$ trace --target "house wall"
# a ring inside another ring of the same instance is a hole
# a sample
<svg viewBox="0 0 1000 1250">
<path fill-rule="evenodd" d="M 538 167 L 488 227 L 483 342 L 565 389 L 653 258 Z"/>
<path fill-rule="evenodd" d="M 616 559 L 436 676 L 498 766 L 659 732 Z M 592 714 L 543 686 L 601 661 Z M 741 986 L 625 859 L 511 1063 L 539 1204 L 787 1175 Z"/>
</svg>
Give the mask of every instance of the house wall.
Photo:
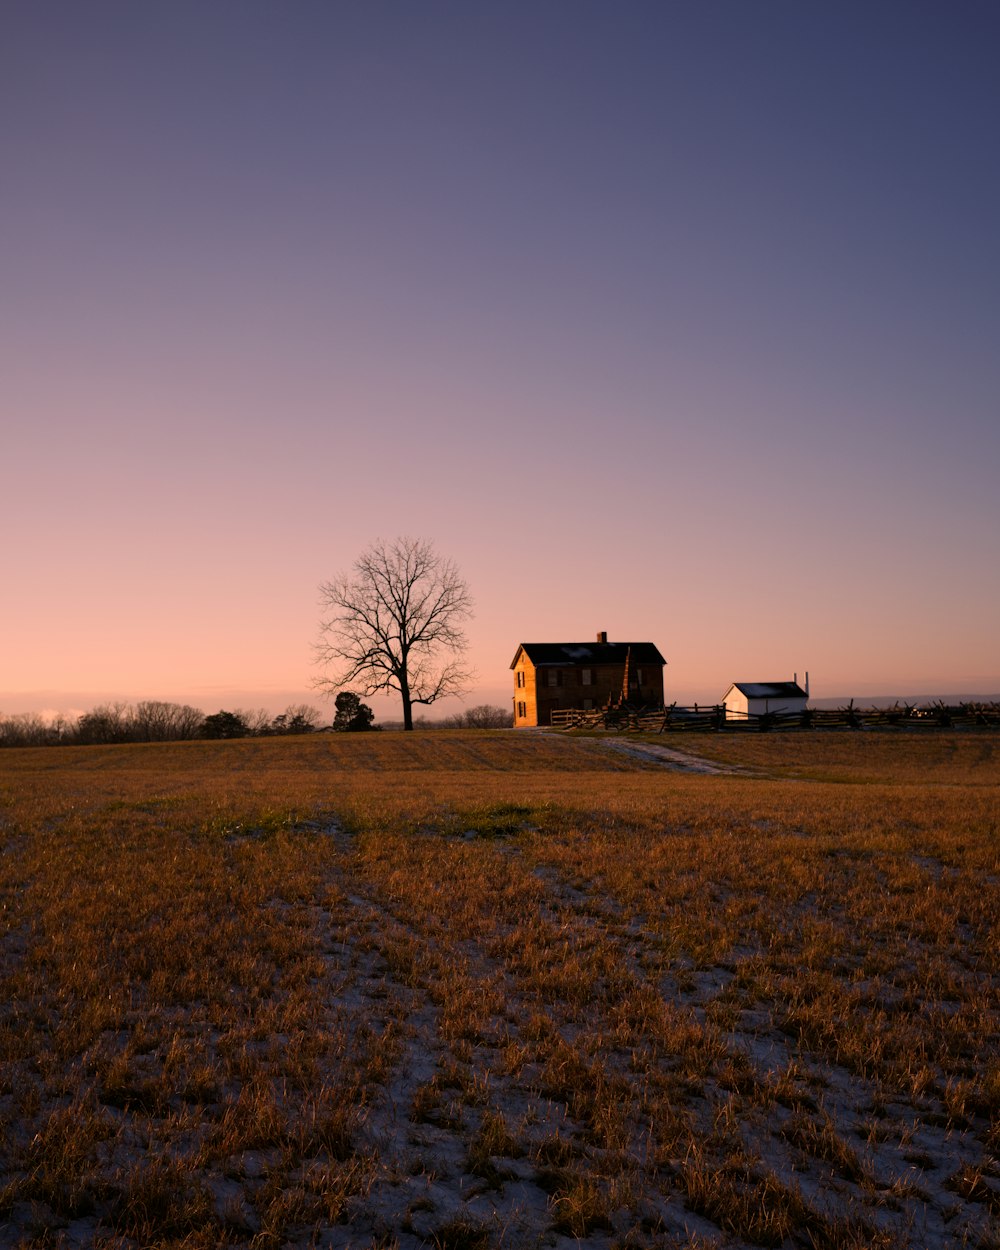
<svg viewBox="0 0 1000 1250">
<path fill-rule="evenodd" d="M 749 710 L 752 715 L 763 715 L 769 712 L 783 714 L 800 713 L 806 706 L 806 699 L 799 697 L 785 698 L 753 699 L 749 700 Z"/>
<path fill-rule="evenodd" d="M 521 654 L 514 670 L 514 727 L 531 727 L 538 725 L 537 712 L 537 693 L 536 670 L 524 654 Z M 518 674 L 522 674 L 523 686 L 518 685 Z M 523 705 L 524 711 L 523 715 L 521 709 Z"/>
<path fill-rule="evenodd" d="M 658 664 L 639 664 L 632 662 L 631 667 L 633 679 L 637 673 L 641 675 L 641 684 L 630 692 L 633 702 L 649 705 L 661 705 L 664 701 L 663 667 Z M 595 706 L 604 706 L 610 697 L 618 698 L 622 692 L 624 676 L 624 664 L 597 666 L 599 693 Z M 578 707 L 582 705 L 577 703 L 566 705 Z"/>
<path fill-rule="evenodd" d="M 741 692 L 734 689 L 725 696 L 726 719 L 746 719 L 747 715 L 757 716 L 769 713 L 788 714 L 801 712 L 808 705 L 805 697 L 776 698 L 749 698 Z"/>
</svg>

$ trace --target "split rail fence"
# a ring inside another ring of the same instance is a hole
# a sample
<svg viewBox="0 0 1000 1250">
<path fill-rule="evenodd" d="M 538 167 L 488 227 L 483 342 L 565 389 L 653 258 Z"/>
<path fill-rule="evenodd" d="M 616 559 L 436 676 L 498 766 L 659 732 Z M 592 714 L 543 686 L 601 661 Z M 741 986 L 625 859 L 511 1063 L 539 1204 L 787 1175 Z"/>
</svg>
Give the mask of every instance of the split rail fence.
<svg viewBox="0 0 1000 1250">
<path fill-rule="evenodd" d="M 857 708 L 852 704 L 838 709 L 806 709 L 800 712 L 728 715 L 724 705 L 671 706 L 662 708 L 554 709 L 551 714 L 551 725 L 564 729 L 581 728 L 654 733 L 681 731 L 774 731 L 799 729 L 938 728 L 1000 728 L 1000 703 L 970 703 L 950 706 L 940 703 L 924 706 L 899 705 L 888 708 Z"/>
</svg>

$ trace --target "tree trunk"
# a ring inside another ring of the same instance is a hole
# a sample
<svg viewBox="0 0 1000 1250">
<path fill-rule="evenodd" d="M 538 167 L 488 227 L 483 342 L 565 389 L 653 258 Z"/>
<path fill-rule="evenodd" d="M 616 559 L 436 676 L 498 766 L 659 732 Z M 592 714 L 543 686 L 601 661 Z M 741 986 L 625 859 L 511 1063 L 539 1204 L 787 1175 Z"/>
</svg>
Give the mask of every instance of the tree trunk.
<svg viewBox="0 0 1000 1250">
<path fill-rule="evenodd" d="M 404 671 L 399 677 L 399 684 L 403 710 L 404 731 L 413 731 L 412 707 L 409 690 L 408 680 Z"/>
</svg>

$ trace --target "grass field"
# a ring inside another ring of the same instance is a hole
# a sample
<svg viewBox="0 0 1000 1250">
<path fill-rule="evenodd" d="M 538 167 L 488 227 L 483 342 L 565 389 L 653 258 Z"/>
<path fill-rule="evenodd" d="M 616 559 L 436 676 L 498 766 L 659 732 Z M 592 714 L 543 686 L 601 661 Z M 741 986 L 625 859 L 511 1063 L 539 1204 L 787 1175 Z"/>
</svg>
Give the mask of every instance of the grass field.
<svg viewBox="0 0 1000 1250">
<path fill-rule="evenodd" d="M 1000 739 L 977 733 L 682 736 L 679 747 L 741 771 L 707 776 L 677 770 L 592 739 L 508 731 L 314 737 L 0 752 L 0 892 L 3 932 L 0 1014 L 0 1245 L 29 1247 L 306 1246 L 454 1250 L 553 1247 L 1000 1247 Z"/>
</svg>

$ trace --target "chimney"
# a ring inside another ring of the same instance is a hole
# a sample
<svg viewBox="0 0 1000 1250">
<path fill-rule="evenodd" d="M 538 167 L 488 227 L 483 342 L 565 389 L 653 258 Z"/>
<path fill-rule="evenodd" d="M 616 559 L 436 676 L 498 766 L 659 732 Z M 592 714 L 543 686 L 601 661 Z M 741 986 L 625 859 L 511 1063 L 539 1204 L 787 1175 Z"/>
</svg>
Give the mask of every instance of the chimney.
<svg viewBox="0 0 1000 1250">
<path fill-rule="evenodd" d="M 607 644 L 607 635 L 606 631 L 602 631 L 597 633 L 596 640 L 598 644 Z"/>
<path fill-rule="evenodd" d="M 806 670 L 805 677 L 805 693 L 808 699 L 809 695 L 809 674 Z"/>
</svg>

